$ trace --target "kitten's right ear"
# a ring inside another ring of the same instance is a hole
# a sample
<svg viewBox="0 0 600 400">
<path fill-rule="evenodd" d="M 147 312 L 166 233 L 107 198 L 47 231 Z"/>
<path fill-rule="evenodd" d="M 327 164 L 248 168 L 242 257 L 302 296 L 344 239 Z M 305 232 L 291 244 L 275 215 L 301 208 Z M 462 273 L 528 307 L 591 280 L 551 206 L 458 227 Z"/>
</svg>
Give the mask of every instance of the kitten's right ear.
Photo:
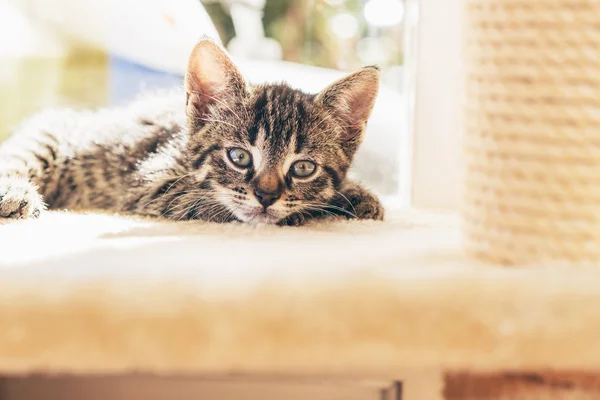
<svg viewBox="0 0 600 400">
<path fill-rule="evenodd" d="M 211 105 L 220 103 L 236 97 L 242 97 L 247 95 L 247 83 L 224 50 L 216 43 L 209 39 L 202 39 L 194 48 L 189 59 L 185 80 L 186 98 L 186 110 L 188 117 L 193 120 L 204 119 L 208 113 Z"/>
</svg>

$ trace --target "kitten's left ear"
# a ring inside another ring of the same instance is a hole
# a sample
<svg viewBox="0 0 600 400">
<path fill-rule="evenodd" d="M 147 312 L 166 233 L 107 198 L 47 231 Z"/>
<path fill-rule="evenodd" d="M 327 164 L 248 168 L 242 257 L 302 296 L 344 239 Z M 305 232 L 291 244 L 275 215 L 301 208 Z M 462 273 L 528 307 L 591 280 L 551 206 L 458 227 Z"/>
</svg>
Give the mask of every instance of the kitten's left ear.
<svg viewBox="0 0 600 400">
<path fill-rule="evenodd" d="M 379 68 L 371 66 L 363 68 L 335 82 L 317 95 L 316 101 L 329 108 L 336 117 L 340 119 L 344 127 L 344 135 L 343 139 L 355 142 L 360 142 L 367 122 L 371 114 L 377 95 L 379 87 Z"/>
<path fill-rule="evenodd" d="M 202 39 L 194 48 L 190 56 L 185 79 L 186 98 L 186 110 L 189 118 L 195 120 L 204 118 L 209 112 L 211 105 L 220 103 L 236 97 L 242 97 L 247 95 L 247 84 L 242 76 L 225 51 L 216 43 L 209 39 Z"/>
</svg>

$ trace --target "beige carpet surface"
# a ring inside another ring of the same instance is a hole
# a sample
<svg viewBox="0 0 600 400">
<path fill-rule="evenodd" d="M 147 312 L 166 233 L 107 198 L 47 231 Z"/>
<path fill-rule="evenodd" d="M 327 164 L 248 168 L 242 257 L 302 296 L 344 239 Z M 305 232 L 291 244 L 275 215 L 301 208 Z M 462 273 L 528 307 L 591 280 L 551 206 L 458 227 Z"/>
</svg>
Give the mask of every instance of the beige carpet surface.
<svg viewBox="0 0 600 400">
<path fill-rule="evenodd" d="M 255 227 L 239 224 L 173 223 L 94 214 L 48 213 L 39 220 L 0 224 L 0 373 L 17 373 L 25 371 L 98 372 L 146 371 L 155 372 L 193 372 L 388 373 L 399 367 L 492 368 L 543 368 L 584 369 L 600 366 L 600 270 L 546 266 L 511 268 L 479 265 L 468 260 L 460 251 L 460 232 L 456 216 L 407 211 L 390 212 L 388 222 L 348 222 L 322 223 L 301 228 Z"/>
</svg>

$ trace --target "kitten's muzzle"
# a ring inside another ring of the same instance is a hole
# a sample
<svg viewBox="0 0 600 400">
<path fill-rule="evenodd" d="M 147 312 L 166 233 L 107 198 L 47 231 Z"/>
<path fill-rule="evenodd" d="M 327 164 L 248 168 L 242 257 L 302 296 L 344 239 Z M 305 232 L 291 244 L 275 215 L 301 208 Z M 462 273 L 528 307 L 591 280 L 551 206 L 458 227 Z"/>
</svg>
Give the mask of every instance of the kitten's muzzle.
<svg viewBox="0 0 600 400">
<path fill-rule="evenodd" d="M 280 180 L 277 174 L 272 171 L 268 171 L 258 176 L 253 185 L 254 187 L 254 192 L 255 196 L 266 212 L 268 207 L 275 203 L 281 196 L 283 189 L 283 184 Z"/>
<path fill-rule="evenodd" d="M 264 208 L 265 210 L 270 206 L 276 202 L 281 196 L 281 192 L 280 191 L 272 192 L 266 192 L 259 189 L 257 189 L 253 192 L 255 196 L 259 202 Z"/>
</svg>

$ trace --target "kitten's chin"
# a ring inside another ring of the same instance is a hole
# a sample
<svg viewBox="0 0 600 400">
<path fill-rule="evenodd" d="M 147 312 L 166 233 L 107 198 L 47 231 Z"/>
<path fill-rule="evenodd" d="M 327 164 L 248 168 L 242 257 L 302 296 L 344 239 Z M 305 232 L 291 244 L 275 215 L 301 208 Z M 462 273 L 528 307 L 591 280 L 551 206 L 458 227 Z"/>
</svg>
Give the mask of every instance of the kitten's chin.
<svg viewBox="0 0 600 400">
<path fill-rule="evenodd" d="M 266 214 L 263 214 L 252 217 L 251 218 L 251 219 L 246 222 L 253 225 L 270 224 L 275 224 L 281 219 L 276 217 L 274 217 Z"/>
<path fill-rule="evenodd" d="M 248 213 L 240 212 L 236 212 L 235 214 L 237 218 L 241 221 L 252 225 L 271 224 L 275 224 L 281 220 L 282 218 L 268 212 L 261 211 L 257 212 L 246 212 Z"/>
</svg>

